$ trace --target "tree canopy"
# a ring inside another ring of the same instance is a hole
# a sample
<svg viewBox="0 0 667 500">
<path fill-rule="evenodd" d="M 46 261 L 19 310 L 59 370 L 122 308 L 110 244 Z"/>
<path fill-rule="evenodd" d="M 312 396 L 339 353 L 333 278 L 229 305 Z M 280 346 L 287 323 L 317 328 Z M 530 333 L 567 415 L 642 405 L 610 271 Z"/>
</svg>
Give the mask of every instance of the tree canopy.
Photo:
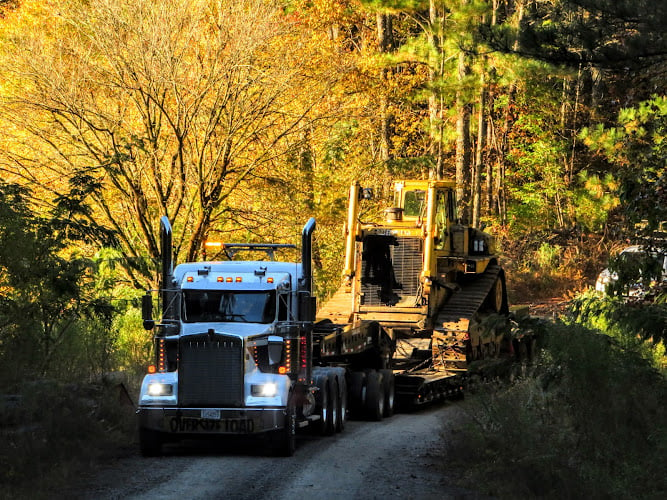
<svg viewBox="0 0 667 500">
<path fill-rule="evenodd" d="M 335 278 L 340 261 L 340 232 L 349 182 L 354 179 L 383 191 L 392 177 L 455 177 L 459 184 L 459 200 L 464 218 L 514 236 L 537 229 L 604 231 L 611 222 L 631 228 L 637 220 L 664 221 L 664 112 L 664 6 L 629 1 L 581 0 L 302 1 L 232 0 L 127 1 L 123 0 L 4 1 L 0 26 L 0 170 L 8 181 L 30 188 L 29 206 L 41 214 L 60 209 L 72 230 L 84 235 L 90 255 L 101 247 L 113 247 L 134 286 L 154 286 L 158 252 L 157 227 L 161 214 L 172 220 L 178 259 L 195 259 L 205 238 L 291 241 L 309 215 L 320 220 L 315 249 L 317 271 Z"/>
</svg>

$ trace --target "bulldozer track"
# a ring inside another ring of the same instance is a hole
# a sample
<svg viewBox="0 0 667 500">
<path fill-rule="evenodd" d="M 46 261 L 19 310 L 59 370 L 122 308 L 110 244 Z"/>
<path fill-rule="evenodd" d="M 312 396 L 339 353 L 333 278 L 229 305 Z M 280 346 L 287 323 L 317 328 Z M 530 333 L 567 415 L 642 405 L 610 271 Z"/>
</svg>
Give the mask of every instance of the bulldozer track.
<svg viewBox="0 0 667 500">
<path fill-rule="evenodd" d="M 501 267 L 496 264 L 490 264 L 485 271 L 479 278 L 472 280 L 459 290 L 453 293 L 452 297 L 448 301 L 442 308 L 436 318 L 434 325 L 434 330 L 442 332 L 467 330 L 467 325 L 475 313 L 479 311 L 501 273 Z M 462 328 L 451 328 L 457 324 L 461 325 Z"/>
<path fill-rule="evenodd" d="M 433 328 L 434 347 L 433 356 L 416 366 L 396 375 L 396 391 L 399 401 L 408 407 L 427 403 L 436 400 L 458 396 L 462 393 L 466 378 L 467 364 L 465 350 L 458 342 L 468 338 L 468 329 L 474 315 L 482 309 L 496 282 L 501 277 L 502 269 L 496 264 L 490 264 L 482 275 L 470 280 L 455 291 L 437 315 Z M 436 337 L 451 339 L 440 343 L 435 343 Z M 503 296 L 503 308 L 506 300 Z"/>
</svg>

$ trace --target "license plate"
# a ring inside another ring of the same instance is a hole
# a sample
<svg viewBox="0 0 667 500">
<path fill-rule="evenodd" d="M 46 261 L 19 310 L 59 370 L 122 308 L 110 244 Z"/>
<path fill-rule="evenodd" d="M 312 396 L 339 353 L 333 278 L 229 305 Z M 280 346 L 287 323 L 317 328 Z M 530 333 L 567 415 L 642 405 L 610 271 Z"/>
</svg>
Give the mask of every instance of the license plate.
<svg viewBox="0 0 667 500">
<path fill-rule="evenodd" d="M 226 418 L 222 419 L 218 413 L 218 419 L 185 417 L 178 416 L 169 418 L 167 424 L 170 431 L 174 433 L 210 433 L 233 434 L 247 434 L 255 432 L 255 421 L 251 418 Z"/>
<path fill-rule="evenodd" d="M 216 420 L 220 420 L 221 416 L 220 410 L 214 409 L 202 409 L 201 412 L 201 419 Z"/>
</svg>

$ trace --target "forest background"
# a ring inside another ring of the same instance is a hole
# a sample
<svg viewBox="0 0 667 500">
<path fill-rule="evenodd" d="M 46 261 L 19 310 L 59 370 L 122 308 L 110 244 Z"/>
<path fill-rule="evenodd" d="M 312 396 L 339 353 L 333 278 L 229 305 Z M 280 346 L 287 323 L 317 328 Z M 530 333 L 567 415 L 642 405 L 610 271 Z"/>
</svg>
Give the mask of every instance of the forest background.
<svg viewBox="0 0 667 500">
<path fill-rule="evenodd" d="M 157 287 L 159 217 L 166 214 L 173 224 L 177 262 L 199 258 L 204 240 L 295 242 L 303 223 L 313 215 L 317 220 L 314 260 L 318 295 L 323 298 L 338 286 L 342 259 L 342 231 L 350 182 L 357 180 L 381 194 L 389 194 L 392 179 L 449 177 L 457 180 L 460 216 L 494 234 L 500 243 L 513 303 L 556 297 L 571 298 L 591 284 L 608 257 L 637 235 L 637 223 L 649 233 L 667 218 L 666 115 L 667 5 L 663 2 L 596 0 L 151 0 L 1 0 L 0 11 L 0 393 L 15 393 L 26 381 L 49 380 L 61 383 L 95 379 L 112 372 L 139 375 L 150 357 L 151 336 L 141 328 L 139 299 L 146 289 Z M 651 327 L 631 334 L 651 343 L 649 359 L 664 359 L 658 346 L 665 335 L 664 307 Z M 385 208 L 375 205 L 365 218 Z"/>
</svg>

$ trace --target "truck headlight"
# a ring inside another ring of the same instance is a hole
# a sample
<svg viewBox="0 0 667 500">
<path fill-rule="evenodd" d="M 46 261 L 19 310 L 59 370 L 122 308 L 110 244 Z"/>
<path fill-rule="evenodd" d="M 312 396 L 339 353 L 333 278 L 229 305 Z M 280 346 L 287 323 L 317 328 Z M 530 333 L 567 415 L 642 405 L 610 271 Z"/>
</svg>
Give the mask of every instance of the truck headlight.
<svg viewBox="0 0 667 500">
<path fill-rule="evenodd" d="M 148 385 L 147 390 L 148 395 L 153 396 L 171 396 L 173 393 L 173 385 L 163 383 L 153 382 Z"/>
<path fill-rule="evenodd" d="M 264 384 L 255 384 L 251 385 L 251 395 L 255 397 L 274 397 L 277 393 L 277 385 L 274 383 L 266 383 Z"/>
</svg>

